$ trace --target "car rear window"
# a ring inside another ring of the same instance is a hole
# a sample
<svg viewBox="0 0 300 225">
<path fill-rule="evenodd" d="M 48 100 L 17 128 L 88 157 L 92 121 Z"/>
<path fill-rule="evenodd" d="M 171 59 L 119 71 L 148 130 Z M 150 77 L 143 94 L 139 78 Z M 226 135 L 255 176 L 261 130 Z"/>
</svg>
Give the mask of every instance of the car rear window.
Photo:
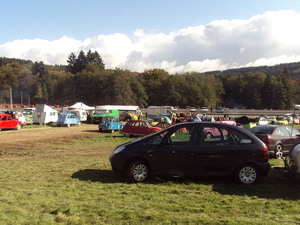
<svg viewBox="0 0 300 225">
<path fill-rule="evenodd" d="M 273 132 L 274 128 L 275 127 L 254 127 L 249 130 L 249 131 L 254 134 L 271 134 Z"/>
</svg>

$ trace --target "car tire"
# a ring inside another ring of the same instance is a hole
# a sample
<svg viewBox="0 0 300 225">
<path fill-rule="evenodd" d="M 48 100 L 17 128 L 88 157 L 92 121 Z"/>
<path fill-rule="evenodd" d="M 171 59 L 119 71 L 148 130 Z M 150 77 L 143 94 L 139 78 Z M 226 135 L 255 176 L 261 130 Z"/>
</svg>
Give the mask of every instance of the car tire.
<svg viewBox="0 0 300 225">
<path fill-rule="evenodd" d="M 112 129 L 111 128 L 110 133 L 114 133 L 114 130 Z"/>
<path fill-rule="evenodd" d="M 67 126 L 69 129 L 70 125 L 71 124 L 66 124 L 66 128 Z"/>
<path fill-rule="evenodd" d="M 236 169 L 235 174 L 235 178 L 237 182 L 237 183 L 242 184 L 253 184 L 257 182 L 257 181 L 260 177 L 259 171 L 255 165 L 249 164 L 243 164 Z"/>
<path fill-rule="evenodd" d="M 18 123 L 14 129 L 16 130 L 20 130 L 21 129 L 21 125 L 19 124 Z"/>
<path fill-rule="evenodd" d="M 277 144 L 275 147 L 275 158 L 280 159 L 283 157 L 283 146 L 281 144 Z"/>
<path fill-rule="evenodd" d="M 80 127 L 81 126 L 81 122 L 78 122 L 77 126 Z"/>
<path fill-rule="evenodd" d="M 212 133 L 208 132 L 207 134 L 206 132 L 205 139 L 211 139 L 213 137 Z"/>
<path fill-rule="evenodd" d="M 145 180 L 149 177 L 150 173 L 150 168 L 146 162 L 142 161 L 133 161 L 128 167 L 127 172 L 127 176 L 130 183 L 134 183 L 146 181 Z"/>
</svg>

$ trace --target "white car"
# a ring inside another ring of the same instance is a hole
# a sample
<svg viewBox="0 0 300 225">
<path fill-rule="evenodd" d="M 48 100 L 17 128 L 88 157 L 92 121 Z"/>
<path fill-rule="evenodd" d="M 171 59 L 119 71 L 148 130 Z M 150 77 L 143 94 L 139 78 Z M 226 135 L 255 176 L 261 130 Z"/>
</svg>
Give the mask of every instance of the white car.
<svg viewBox="0 0 300 225">
<path fill-rule="evenodd" d="M 190 110 L 190 112 L 196 112 L 196 108 L 195 107 L 191 107 Z"/>
<path fill-rule="evenodd" d="M 201 112 L 208 112 L 209 111 L 208 107 L 202 107 L 201 110 Z"/>
<path fill-rule="evenodd" d="M 269 122 L 265 117 L 260 117 L 258 120 L 257 125 L 260 125 L 258 126 L 263 125 L 269 125 L 270 124 L 270 120 Z"/>
</svg>

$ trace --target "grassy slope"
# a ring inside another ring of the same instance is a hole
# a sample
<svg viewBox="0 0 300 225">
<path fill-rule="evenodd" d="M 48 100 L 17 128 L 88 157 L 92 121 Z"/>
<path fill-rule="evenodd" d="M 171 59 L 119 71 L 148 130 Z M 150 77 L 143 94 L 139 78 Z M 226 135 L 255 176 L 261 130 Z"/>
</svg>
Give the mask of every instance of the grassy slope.
<svg viewBox="0 0 300 225">
<path fill-rule="evenodd" d="M 32 149 L 28 148 L 22 154 L 1 155 L 0 162 L 2 170 L 0 182 L 0 224 L 117 224 L 300 224 L 299 204 L 300 182 L 299 177 L 292 179 L 287 178 L 277 171 L 271 171 L 270 175 L 257 184 L 248 186 L 238 185 L 231 181 L 224 178 L 218 179 L 210 179 L 180 180 L 176 179 L 162 180 L 153 179 L 146 183 L 134 184 L 128 184 L 124 175 L 112 172 L 109 163 L 108 158 L 113 148 L 120 143 L 129 140 L 117 134 L 108 134 L 105 138 L 88 139 L 62 144 L 44 144 Z M 272 164 L 282 165 L 282 161 L 273 159 Z"/>
</svg>

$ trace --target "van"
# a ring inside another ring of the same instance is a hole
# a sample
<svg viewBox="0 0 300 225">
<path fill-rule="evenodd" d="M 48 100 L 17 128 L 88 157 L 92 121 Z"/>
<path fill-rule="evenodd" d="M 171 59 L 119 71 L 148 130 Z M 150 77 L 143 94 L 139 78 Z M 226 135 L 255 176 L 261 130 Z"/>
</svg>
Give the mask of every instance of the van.
<svg viewBox="0 0 300 225">
<path fill-rule="evenodd" d="M 87 121 L 87 114 L 85 110 L 70 110 L 66 107 L 63 108 L 63 113 L 71 113 L 75 115 L 77 119 L 79 119 L 81 121 Z"/>
<path fill-rule="evenodd" d="M 153 118 L 151 117 L 159 116 L 161 114 L 171 114 L 175 111 L 178 110 L 172 106 L 149 106 L 147 110 L 147 117 Z"/>
<path fill-rule="evenodd" d="M 109 116 L 115 117 L 119 117 L 119 110 L 117 109 L 97 109 L 97 107 L 93 113 L 92 118 L 92 122 L 95 123 L 100 123 L 103 119 L 104 117 Z"/>
</svg>

